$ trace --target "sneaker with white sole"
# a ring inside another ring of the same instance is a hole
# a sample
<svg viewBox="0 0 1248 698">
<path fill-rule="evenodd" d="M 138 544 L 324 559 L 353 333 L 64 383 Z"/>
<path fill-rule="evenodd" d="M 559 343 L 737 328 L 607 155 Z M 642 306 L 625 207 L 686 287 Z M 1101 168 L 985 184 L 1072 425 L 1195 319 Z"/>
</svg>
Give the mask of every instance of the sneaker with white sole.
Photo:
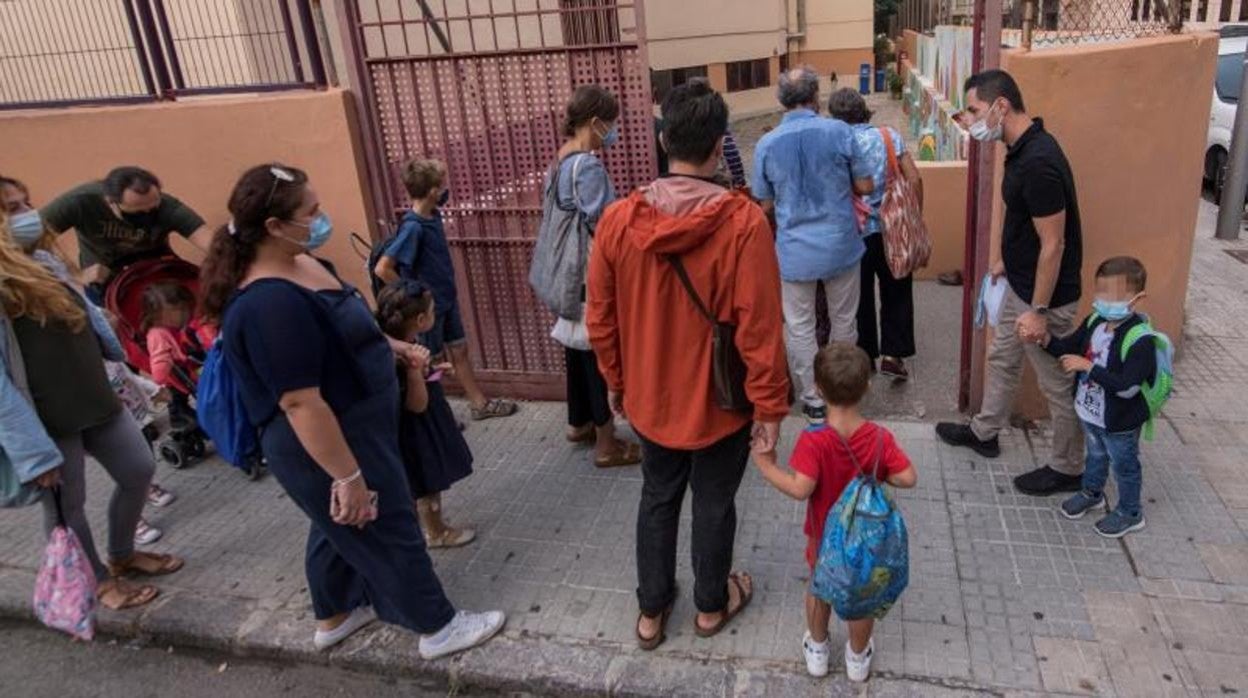
<svg viewBox="0 0 1248 698">
<path fill-rule="evenodd" d="M 176 499 L 176 495 L 172 492 L 163 488 L 159 484 L 152 483 L 149 487 L 146 499 L 148 504 L 159 508 L 167 507 L 172 504 Z"/>
<path fill-rule="evenodd" d="M 1129 533 L 1144 529 L 1146 524 L 1143 515 L 1139 514 L 1134 516 L 1115 510 L 1097 522 L 1094 527 L 1097 533 L 1103 537 L 1116 539 L 1121 538 Z"/>
<path fill-rule="evenodd" d="M 862 654 L 854 653 L 848 641 L 845 646 L 845 663 L 847 676 L 850 681 L 862 683 L 869 677 L 874 648 L 873 638 Z"/>
<path fill-rule="evenodd" d="M 162 530 L 151 525 L 145 519 L 140 519 L 135 531 L 134 541 L 136 545 L 143 546 L 152 544 L 159 540 L 163 534 Z"/>
<path fill-rule="evenodd" d="M 356 632 L 374 621 L 377 617 L 375 612 L 371 606 L 361 606 L 354 609 L 343 622 L 331 630 L 326 631 L 318 629 L 314 636 L 314 645 L 318 651 L 323 651 L 340 643 Z"/>
<path fill-rule="evenodd" d="M 505 623 L 505 614 L 500 611 L 472 612 L 459 610 L 449 624 L 435 633 L 422 636 L 419 642 L 419 654 L 422 659 L 433 660 L 483 644 L 501 630 Z"/>
<path fill-rule="evenodd" d="M 812 677 L 823 677 L 827 675 L 829 667 L 829 656 L 828 639 L 821 643 L 814 641 L 809 631 L 804 634 L 802 645 L 808 672 Z"/>
</svg>

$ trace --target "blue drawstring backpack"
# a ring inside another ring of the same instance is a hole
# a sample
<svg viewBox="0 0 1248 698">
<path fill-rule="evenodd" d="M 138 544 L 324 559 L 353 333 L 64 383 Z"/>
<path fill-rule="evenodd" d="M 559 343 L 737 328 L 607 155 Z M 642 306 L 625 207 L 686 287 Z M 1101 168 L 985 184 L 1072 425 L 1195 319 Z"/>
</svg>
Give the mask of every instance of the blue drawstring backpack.
<svg viewBox="0 0 1248 698">
<path fill-rule="evenodd" d="M 256 429 L 249 421 L 238 386 L 238 381 L 225 355 L 224 338 L 219 336 L 208 351 L 202 367 L 197 388 L 196 403 L 199 426 L 210 438 L 220 456 L 239 469 L 249 471 L 252 466 L 253 458 L 259 451 Z"/>
<path fill-rule="evenodd" d="M 839 618 L 850 620 L 884 617 L 908 584 L 908 538 L 905 523 L 889 492 L 879 478 L 883 447 L 883 433 L 881 429 L 876 449 L 875 462 L 871 472 L 864 472 L 845 438 L 837 433 L 858 473 L 845 489 L 827 516 L 811 583 L 812 594 L 831 605 Z"/>
</svg>

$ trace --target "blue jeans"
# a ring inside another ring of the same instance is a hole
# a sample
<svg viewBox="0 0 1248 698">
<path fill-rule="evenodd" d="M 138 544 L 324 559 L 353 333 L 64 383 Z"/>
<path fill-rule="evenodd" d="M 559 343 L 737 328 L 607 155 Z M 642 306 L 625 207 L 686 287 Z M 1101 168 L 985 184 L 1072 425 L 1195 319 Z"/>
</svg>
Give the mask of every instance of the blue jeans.
<svg viewBox="0 0 1248 698">
<path fill-rule="evenodd" d="M 1119 513 L 1133 517 L 1141 515 L 1140 501 L 1142 481 L 1142 471 L 1139 456 L 1139 445 L 1140 429 L 1114 433 L 1086 422 L 1082 422 L 1086 438 L 1086 460 L 1082 483 L 1083 489 L 1093 494 L 1102 494 L 1112 465 L 1118 489 L 1118 501 L 1116 509 Z"/>
</svg>

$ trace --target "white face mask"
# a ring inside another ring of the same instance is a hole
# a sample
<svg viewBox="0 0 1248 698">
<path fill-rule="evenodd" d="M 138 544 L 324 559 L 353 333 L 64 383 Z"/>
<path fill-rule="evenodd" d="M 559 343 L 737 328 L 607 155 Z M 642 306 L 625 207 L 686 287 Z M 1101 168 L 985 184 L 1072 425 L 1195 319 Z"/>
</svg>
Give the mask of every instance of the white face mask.
<svg viewBox="0 0 1248 698">
<path fill-rule="evenodd" d="M 976 140 L 982 142 L 988 142 L 999 140 L 1002 136 L 1002 126 L 1003 118 L 998 120 L 996 126 L 989 126 L 988 121 L 996 108 L 995 102 L 984 115 L 984 117 L 972 123 L 968 130 L 970 136 Z"/>
</svg>

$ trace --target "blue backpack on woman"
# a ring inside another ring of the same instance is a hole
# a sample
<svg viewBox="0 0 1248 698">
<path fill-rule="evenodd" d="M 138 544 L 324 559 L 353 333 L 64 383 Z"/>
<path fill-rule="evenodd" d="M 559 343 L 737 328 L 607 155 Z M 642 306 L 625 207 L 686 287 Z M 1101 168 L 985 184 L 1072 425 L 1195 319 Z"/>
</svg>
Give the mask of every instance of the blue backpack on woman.
<svg viewBox="0 0 1248 698">
<path fill-rule="evenodd" d="M 197 390 L 197 416 L 201 429 L 208 434 L 220 456 L 234 466 L 254 476 L 258 475 L 258 462 L 260 458 L 260 449 L 255 427 L 249 421 L 238 385 L 238 380 L 226 357 L 223 337 L 219 336 L 208 351 L 201 370 Z"/>
<path fill-rule="evenodd" d="M 845 489 L 827 516 L 811 583 L 812 594 L 831 605 L 840 619 L 883 618 L 908 585 L 908 537 L 905 523 L 889 492 L 878 477 L 883 451 L 883 432 L 876 447 L 875 463 L 871 472 L 864 472 L 844 436 L 840 438 L 858 473 Z"/>
</svg>

